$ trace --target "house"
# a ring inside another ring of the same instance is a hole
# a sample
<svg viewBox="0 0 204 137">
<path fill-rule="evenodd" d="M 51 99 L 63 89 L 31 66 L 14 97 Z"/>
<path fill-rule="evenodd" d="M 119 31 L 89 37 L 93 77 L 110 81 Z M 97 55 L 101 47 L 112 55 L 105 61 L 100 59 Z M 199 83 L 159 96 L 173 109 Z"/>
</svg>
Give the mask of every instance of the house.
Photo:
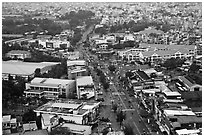
<svg viewBox="0 0 204 137">
<path fill-rule="evenodd" d="M 30 131 L 37 130 L 38 129 L 36 123 L 36 121 L 31 121 L 28 123 L 23 124 L 23 130 L 26 131 Z"/>
<path fill-rule="evenodd" d="M 20 59 L 31 58 L 31 53 L 29 51 L 17 50 L 13 50 L 9 51 L 7 54 L 6 52 L 6 57 L 8 57 L 14 59 Z"/>
<path fill-rule="evenodd" d="M 11 115 L 6 115 L 2 117 L 2 125 L 3 135 L 7 134 L 11 134 L 12 133 L 12 129 L 16 129 L 20 124 L 19 121 L 18 123 L 16 118 L 11 118 Z"/>
<path fill-rule="evenodd" d="M 87 99 L 94 97 L 95 97 L 95 92 L 96 92 L 93 80 L 91 76 L 83 76 L 81 77 L 77 77 L 76 82 L 76 87 L 78 99 L 84 98 Z"/>
<path fill-rule="evenodd" d="M 68 126 L 72 129 L 76 129 L 77 125 L 87 125 L 93 122 L 97 119 L 97 115 L 99 114 L 99 106 L 100 102 L 95 102 L 89 103 L 91 102 L 86 102 L 78 100 L 73 100 L 61 99 L 57 99 L 59 100 L 51 101 L 41 106 L 34 110 L 35 111 L 37 116 L 42 115 L 41 121 L 42 127 L 42 129 L 49 129 L 47 128 L 56 124 L 52 124 L 59 118 L 63 119 L 63 120 L 66 124 L 69 123 L 72 125 L 65 125 Z M 50 120 L 54 118 L 52 117 L 55 117 L 55 120 Z M 78 129 L 79 130 L 81 127 Z"/>
<path fill-rule="evenodd" d="M 68 97 L 69 93 L 73 93 L 74 92 L 76 88 L 75 84 L 75 80 L 60 79 L 46 78 L 39 78 L 37 77 L 28 83 L 26 83 L 26 90 L 24 92 L 26 95 L 26 97 L 31 96 L 35 96 L 40 97 L 38 98 L 44 97 L 48 99 L 53 99 L 58 98 L 59 94 L 60 95 L 64 97 Z"/>
</svg>

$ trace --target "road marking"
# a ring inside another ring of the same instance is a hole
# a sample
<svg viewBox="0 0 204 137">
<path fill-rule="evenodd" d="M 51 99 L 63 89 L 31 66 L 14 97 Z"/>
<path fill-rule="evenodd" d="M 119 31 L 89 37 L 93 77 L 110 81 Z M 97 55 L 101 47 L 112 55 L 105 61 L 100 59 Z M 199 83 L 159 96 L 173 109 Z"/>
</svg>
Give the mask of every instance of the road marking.
<svg viewBox="0 0 204 137">
<path fill-rule="evenodd" d="M 124 103 L 122 99 L 119 94 L 119 92 L 118 95 L 120 99 L 121 100 L 123 105 L 124 105 L 125 109 L 127 109 L 127 108 Z M 116 92 L 118 92 L 116 88 L 114 84 L 113 85 L 113 86 Z"/>
<path fill-rule="evenodd" d="M 141 135 L 141 134 L 136 124 L 135 123 L 134 121 L 133 123 L 140 135 Z"/>
</svg>

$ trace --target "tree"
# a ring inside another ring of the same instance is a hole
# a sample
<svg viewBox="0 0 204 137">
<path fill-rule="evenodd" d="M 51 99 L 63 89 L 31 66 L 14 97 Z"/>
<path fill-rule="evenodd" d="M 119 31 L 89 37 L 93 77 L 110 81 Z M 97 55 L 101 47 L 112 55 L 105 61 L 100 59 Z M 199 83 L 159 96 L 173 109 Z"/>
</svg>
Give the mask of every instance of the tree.
<svg viewBox="0 0 204 137">
<path fill-rule="evenodd" d="M 50 135 L 71 135 L 71 132 L 69 128 L 67 127 L 57 127 L 53 129 L 50 133 Z"/>
<path fill-rule="evenodd" d="M 23 117 L 23 121 L 24 123 L 28 123 L 30 121 L 36 121 L 36 116 L 35 112 L 31 109 L 29 109 L 29 111 L 25 113 L 24 113 Z"/>
<path fill-rule="evenodd" d="M 108 67 L 111 72 L 115 71 L 116 69 L 117 68 L 113 65 L 111 65 Z"/>
<path fill-rule="evenodd" d="M 34 77 L 41 77 L 41 72 L 40 68 L 36 68 L 36 70 L 34 72 Z"/>
<path fill-rule="evenodd" d="M 129 124 L 125 124 L 124 127 L 123 132 L 124 130 L 125 135 L 133 135 L 134 133 L 132 128 Z"/>
<path fill-rule="evenodd" d="M 106 91 L 109 87 L 109 85 L 106 81 L 103 85 L 103 86 Z"/>
<path fill-rule="evenodd" d="M 174 69 L 179 66 L 181 66 L 184 62 L 184 60 L 177 58 L 179 59 L 171 58 L 169 59 L 167 59 L 162 65 L 168 69 Z"/>
<path fill-rule="evenodd" d="M 117 122 L 121 123 L 120 124 L 121 126 L 124 119 L 125 121 L 126 116 L 124 112 L 120 110 L 117 114 L 117 120 L 116 118 Z"/>
<path fill-rule="evenodd" d="M 112 107 L 114 111 L 114 113 L 115 113 L 118 107 L 117 104 L 114 103 Z"/>
</svg>

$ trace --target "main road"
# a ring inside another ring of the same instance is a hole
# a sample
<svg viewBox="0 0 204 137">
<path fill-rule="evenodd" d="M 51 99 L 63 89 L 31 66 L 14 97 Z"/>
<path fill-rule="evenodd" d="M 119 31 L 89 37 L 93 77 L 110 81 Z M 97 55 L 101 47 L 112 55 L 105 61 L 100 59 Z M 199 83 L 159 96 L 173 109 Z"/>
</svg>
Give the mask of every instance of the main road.
<svg viewBox="0 0 204 137">
<path fill-rule="evenodd" d="M 113 74 L 108 70 L 108 66 L 106 66 L 104 70 L 102 70 L 103 72 L 107 74 L 107 76 L 111 76 L 112 77 L 112 81 L 110 87 L 111 90 L 112 88 L 112 92 L 113 93 L 109 94 L 114 101 L 117 102 L 118 106 L 126 113 L 126 117 L 125 121 L 122 122 L 125 124 L 129 123 L 131 127 L 135 127 L 133 129 L 134 134 L 139 135 L 143 134 L 144 132 L 150 134 L 151 131 L 150 131 L 145 123 L 139 114 L 139 106 L 135 98 L 133 97 L 129 97 L 128 92 L 118 80 L 118 76 Z M 81 40 L 77 43 L 77 45 L 81 53 L 83 53 L 84 57 L 84 59 L 90 59 L 90 53 L 87 52 L 89 51 L 84 51 L 82 45 L 82 41 L 83 43 L 86 39 L 89 33 L 93 30 L 94 26 L 92 26 L 88 28 L 84 33 Z M 97 57 L 92 55 L 92 57 L 96 57 L 92 60 L 97 61 L 98 61 Z M 104 66 L 104 62 L 99 62 L 103 64 L 99 64 Z M 106 63 L 109 64 L 109 62 Z M 122 67 L 124 66 L 119 66 Z"/>
</svg>

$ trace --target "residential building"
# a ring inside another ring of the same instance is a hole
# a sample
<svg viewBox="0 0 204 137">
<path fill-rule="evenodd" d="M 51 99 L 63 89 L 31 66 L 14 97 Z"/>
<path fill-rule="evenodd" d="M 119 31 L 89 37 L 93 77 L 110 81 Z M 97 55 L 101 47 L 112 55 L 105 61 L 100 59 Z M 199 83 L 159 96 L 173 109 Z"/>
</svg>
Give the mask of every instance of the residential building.
<svg viewBox="0 0 204 137">
<path fill-rule="evenodd" d="M 2 117 L 2 131 L 3 135 L 11 134 L 12 133 L 12 129 L 17 129 L 18 126 L 20 126 L 20 123 L 16 121 L 18 120 L 15 118 L 11 118 L 11 115 L 6 115 Z"/>
<path fill-rule="evenodd" d="M 28 83 L 26 83 L 26 90 L 24 92 L 26 95 L 26 97 L 31 96 L 35 96 L 40 97 L 38 98 L 44 97 L 48 99 L 54 99 L 60 97 L 58 96 L 67 97 L 69 96 L 69 93 L 71 93 L 75 92 L 76 89 L 75 80 L 58 79 L 48 78 L 37 78 L 37 77 Z"/>
<path fill-rule="evenodd" d="M 60 100 L 51 101 L 45 104 L 34 110 L 35 111 L 37 116 L 41 115 L 42 117 L 41 119 L 42 129 L 46 129 L 50 127 L 50 126 L 53 127 L 53 125 L 58 125 L 53 123 L 54 122 L 61 117 L 65 123 L 64 127 L 65 126 L 69 126 L 72 131 L 72 129 L 76 129 L 77 126 L 77 124 L 79 129 L 77 130 L 78 132 L 80 128 L 81 129 L 80 125 L 87 125 L 91 123 L 95 122 L 99 113 L 99 108 L 100 102 L 92 102 L 92 103 L 80 101 L 81 100 L 74 100 L 58 99 Z M 89 134 L 91 132 L 89 131 L 85 134 Z M 56 120 L 50 120 L 54 118 Z M 81 131 L 80 131 L 80 132 L 84 133 Z"/>
<path fill-rule="evenodd" d="M 20 59 L 31 58 L 31 53 L 29 51 L 17 50 L 13 50 L 9 51 L 7 54 L 6 52 L 6 57 L 8 57 L 14 59 Z"/>
<path fill-rule="evenodd" d="M 58 39 L 54 39 L 50 40 L 46 39 L 39 39 L 38 42 L 39 40 L 39 44 L 43 46 L 43 48 L 50 49 L 62 48 L 65 49 L 69 47 L 70 47 L 70 42 L 66 40 L 65 42 L 64 40 L 62 41 Z"/>
<path fill-rule="evenodd" d="M 81 77 L 77 77 L 76 81 L 76 85 L 77 95 L 78 99 L 85 98 L 83 99 L 88 99 L 94 97 L 95 97 L 95 92 L 96 92 L 93 80 L 91 76 L 83 76 Z"/>
</svg>

